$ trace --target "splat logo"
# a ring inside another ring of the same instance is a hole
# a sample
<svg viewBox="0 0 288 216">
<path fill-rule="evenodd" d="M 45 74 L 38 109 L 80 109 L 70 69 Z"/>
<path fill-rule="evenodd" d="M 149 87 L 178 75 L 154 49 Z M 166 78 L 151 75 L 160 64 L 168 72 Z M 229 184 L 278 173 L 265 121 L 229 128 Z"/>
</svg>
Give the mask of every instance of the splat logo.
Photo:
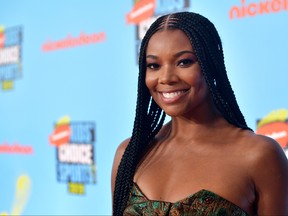
<svg viewBox="0 0 288 216">
<path fill-rule="evenodd" d="M 22 53 L 21 55 L 22 49 L 22 28 L 19 26 L 15 27 L 8 28 L 0 27 L 0 80 L 2 83 L 2 90 L 4 91 L 13 89 L 14 81 L 15 80 L 20 78 L 21 77 L 22 69 Z"/>
<path fill-rule="evenodd" d="M 132 9 L 126 16 L 126 20 L 127 24 L 132 24 L 136 25 L 136 56 L 138 56 L 139 49 L 141 41 L 143 38 L 147 30 L 154 20 L 159 16 L 168 13 L 188 10 L 191 5 L 190 0 L 169 0 L 165 1 L 159 0 L 135 0 L 134 5 Z"/>
<path fill-rule="evenodd" d="M 69 193 L 82 195 L 85 194 L 85 184 L 96 184 L 96 169 L 94 155 L 95 129 L 95 122 L 71 122 L 69 116 L 65 116 L 58 121 L 55 126 L 53 133 L 49 136 L 49 140 L 50 144 L 56 147 L 57 169 L 57 178 L 58 182 L 63 182 L 68 184 L 68 191 Z"/>
<path fill-rule="evenodd" d="M 281 145 L 285 152 L 288 157 L 288 110 L 284 109 L 280 109 L 278 110 L 273 111 L 263 118 L 257 122 L 257 128 L 256 133 L 268 136 L 274 139 Z"/>
<path fill-rule="evenodd" d="M 253 17 L 257 15 L 263 15 L 273 13 L 277 13 L 285 11 L 288 11 L 288 0 L 263 0 L 256 2 L 247 3 L 247 5 L 245 0 L 241 0 L 241 5 L 238 5 L 232 6 L 229 12 L 229 18 L 231 19 L 238 18 Z"/>
</svg>

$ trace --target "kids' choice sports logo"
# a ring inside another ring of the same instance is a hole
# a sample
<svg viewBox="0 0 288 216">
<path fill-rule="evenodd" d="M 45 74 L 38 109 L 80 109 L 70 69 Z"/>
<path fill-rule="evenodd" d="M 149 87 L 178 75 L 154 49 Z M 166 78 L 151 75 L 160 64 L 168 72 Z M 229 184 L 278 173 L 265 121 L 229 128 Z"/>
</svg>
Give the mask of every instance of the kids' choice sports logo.
<svg viewBox="0 0 288 216">
<path fill-rule="evenodd" d="M 180 11 L 184 11 L 189 9 L 191 5 L 190 0 L 169 0 L 165 1 L 161 0 L 135 0 L 134 5 L 130 12 L 126 15 L 126 23 L 128 24 L 132 24 L 136 25 L 136 55 L 138 58 L 139 49 L 141 41 L 143 38 L 147 30 L 153 22 L 154 21 L 155 21 L 157 17 L 165 14 Z"/>
<path fill-rule="evenodd" d="M 266 116 L 262 119 L 257 122 L 257 128 L 256 133 L 268 136 L 274 139 L 281 145 L 285 152 L 288 157 L 288 110 L 284 109 L 280 109 L 271 112 Z"/>
<path fill-rule="evenodd" d="M 22 28 L 19 26 L 14 27 L 6 28 L 0 26 L 0 80 L 2 84 L 2 91 L 14 89 L 13 88 L 14 80 L 21 78 L 22 70 Z"/>
<path fill-rule="evenodd" d="M 85 194 L 85 184 L 96 184 L 96 170 L 94 154 L 95 132 L 95 122 L 71 122 L 69 116 L 66 116 L 60 119 L 59 119 L 55 126 L 53 133 L 49 136 L 49 140 L 50 144 L 56 147 L 57 169 L 57 178 L 58 182 L 63 182 L 68 184 L 68 191 L 69 193 L 82 195 Z"/>
<path fill-rule="evenodd" d="M 253 17 L 257 15 L 263 15 L 273 13 L 277 13 L 285 11 L 288 12 L 288 0 L 261 0 L 257 2 L 254 2 L 246 3 L 246 0 L 241 0 L 241 5 L 238 5 L 232 6 L 229 12 L 229 18 L 232 19 L 236 18 Z"/>
</svg>

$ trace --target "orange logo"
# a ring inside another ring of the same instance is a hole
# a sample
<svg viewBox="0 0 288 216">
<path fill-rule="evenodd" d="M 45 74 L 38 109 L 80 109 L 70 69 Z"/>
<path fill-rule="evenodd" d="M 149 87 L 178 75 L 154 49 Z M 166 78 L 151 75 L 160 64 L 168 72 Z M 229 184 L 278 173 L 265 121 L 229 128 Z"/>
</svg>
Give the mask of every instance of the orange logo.
<svg viewBox="0 0 288 216">
<path fill-rule="evenodd" d="M 271 112 L 268 115 L 258 122 L 257 127 L 256 133 L 271 137 L 272 138 L 276 140 L 282 147 L 283 148 L 287 148 L 288 146 L 288 110 L 282 109 Z"/>
<path fill-rule="evenodd" d="M 4 47 L 5 39 L 4 28 L 0 26 L 0 48 L 3 48 Z"/>
<path fill-rule="evenodd" d="M 59 147 L 61 145 L 66 144 L 69 142 L 71 134 L 71 130 L 69 125 L 70 119 L 68 116 L 64 116 L 66 117 L 61 118 L 57 123 L 55 127 L 55 129 L 53 133 L 49 136 L 49 140 L 50 144 L 54 145 L 57 147 Z"/>
<path fill-rule="evenodd" d="M 156 6 L 156 0 L 139 0 L 134 6 L 132 10 L 126 16 L 126 22 L 129 24 L 138 24 L 144 20 L 152 16 L 154 13 Z"/>
<path fill-rule="evenodd" d="M 248 3 L 246 6 L 245 0 L 241 0 L 241 6 L 234 6 L 230 9 L 229 14 L 229 18 L 232 19 L 237 18 L 252 17 L 258 15 L 262 15 L 272 13 L 277 13 L 283 11 L 288 10 L 288 0 L 268 0 L 256 2 Z"/>
</svg>

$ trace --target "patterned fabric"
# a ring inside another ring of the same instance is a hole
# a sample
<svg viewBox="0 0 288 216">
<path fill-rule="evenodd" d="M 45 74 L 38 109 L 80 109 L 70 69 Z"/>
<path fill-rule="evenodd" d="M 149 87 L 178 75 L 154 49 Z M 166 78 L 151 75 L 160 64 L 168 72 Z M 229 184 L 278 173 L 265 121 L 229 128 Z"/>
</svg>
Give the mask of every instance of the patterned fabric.
<svg viewBox="0 0 288 216">
<path fill-rule="evenodd" d="M 127 205 L 123 215 L 126 216 L 135 216 L 139 215 L 148 216 L 192 216 L 202 216 L 207 215 L 212 216 L 247 216 L 248 214 L 243 210 L 239 207 L 229 201 L 210 191 L 204 189 L 184 199 L 174 203 L 167 202 L 161 201 L 150 200 L 143 194 L 138 186 L 134 182 Z"/>
</svg>

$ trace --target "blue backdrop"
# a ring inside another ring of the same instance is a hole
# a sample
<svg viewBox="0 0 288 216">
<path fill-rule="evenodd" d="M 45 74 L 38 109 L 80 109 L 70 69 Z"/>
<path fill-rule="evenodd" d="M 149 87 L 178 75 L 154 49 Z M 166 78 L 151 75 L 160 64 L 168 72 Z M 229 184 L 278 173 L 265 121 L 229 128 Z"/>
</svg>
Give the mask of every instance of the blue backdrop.
<svg viewBox="0 0 288 216">
<path fill-rule="evenodd" d="M 111 215 L 111 201 L 110 180 L 112 163 L 115 151 L 120 142 L 131 135 L 134 118 L 137 89 L 137 54 L 139 43 L 147 27 L 157 16 L 170 12 L 186 10 L 198 12 L 209 18 L 215 25 L 222 39 L 227 70 L 233 88 L 241 109 L 246 118 L 248 125 L 256 131 L 262 126 L 278 121 L 287 122 L 287 98 L 285 90 L 288 74 L 287 56 L 288 44 L 288 0 L 233 0 L 229 1 L 199 0 L 160 0 L 118 1 L 66 0 L 58 1 L 52 0 L 32 1 L 0 0 L 0 78 L 1 82 L 0 97 L 0 215 Z M 271 126 L 267 133 L 287 138 L 288 130 L 279 128 L 275 132 Z M 286 148 L 286 140 L 281 145 Z M 257 125 L 261 119 L 263 124 Z"/>
</svg>

